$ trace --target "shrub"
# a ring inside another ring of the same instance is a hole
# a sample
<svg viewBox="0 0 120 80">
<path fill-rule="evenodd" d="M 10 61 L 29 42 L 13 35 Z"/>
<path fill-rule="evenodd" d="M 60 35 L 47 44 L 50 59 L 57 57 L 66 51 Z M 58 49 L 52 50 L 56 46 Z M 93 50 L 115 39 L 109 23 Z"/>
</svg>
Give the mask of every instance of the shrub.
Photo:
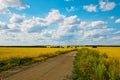
<svg viewBox="0 0 120 80">
<path fill-rule="evenodd" d="M 103 53 L 105 54 L 100 54 L 98 51 L 84 48 L 79 50 L 78 51 L 78 52 L 75 58 L 74 65 L 74 73 L 73 80 L 120 80 L 120 65 L 119 61 L 115 59 L 111 59 L 111 61 L 108 57 L 107 54 Z"/>
</svg>

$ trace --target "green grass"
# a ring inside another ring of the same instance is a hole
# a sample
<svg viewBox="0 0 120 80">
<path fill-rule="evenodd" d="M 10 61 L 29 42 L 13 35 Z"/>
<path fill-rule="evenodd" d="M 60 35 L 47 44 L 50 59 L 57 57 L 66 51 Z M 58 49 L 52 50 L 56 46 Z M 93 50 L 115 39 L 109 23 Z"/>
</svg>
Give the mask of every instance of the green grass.
<svg viewBox="0 0 120 80">
<path fill-rule="evenodd" d="M 19 58 L 15 57 L 17 58 L 12 58 L 8 60 L 2 61 L 0 63 L 0 72 L 7 70 L 16 66 L 18 66 L 25 65 L 23 66 L 29 65 L 35 63 L 34 59 L 33 61 L 32 58 Z"/>
<path fill-rule="evenodd" d="M 77 54 L 75 58 L 74 65 L 74 73 L 73 80 L 120 80 L 120 62 L 118 60 L 114 59 L 110 59 L 104 52 L 104 54 L 100 54 L 98 51 L 82 48 L 84 49 L 80 49 Z"/>
</svg>

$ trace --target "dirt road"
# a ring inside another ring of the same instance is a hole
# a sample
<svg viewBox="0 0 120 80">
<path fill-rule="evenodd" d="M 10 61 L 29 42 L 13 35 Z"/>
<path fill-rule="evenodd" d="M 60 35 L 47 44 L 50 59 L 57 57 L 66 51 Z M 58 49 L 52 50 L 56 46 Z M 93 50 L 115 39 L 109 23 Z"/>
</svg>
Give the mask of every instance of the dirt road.
<svg viewBox="0 0 120 80">
<path fill-rule="evenodd" d="M 69 53 L 61 55 L 60 55 L 56 57 L 49 59 L 44 62 L 37 63 L 37 64 L 25 70 L 10 76 L 2 80 L 70 80 L 69 78 L 71 77 L 73 69 L 73 64 L 74 56 L 76 52 L 74 51 Z"/>
</svg>

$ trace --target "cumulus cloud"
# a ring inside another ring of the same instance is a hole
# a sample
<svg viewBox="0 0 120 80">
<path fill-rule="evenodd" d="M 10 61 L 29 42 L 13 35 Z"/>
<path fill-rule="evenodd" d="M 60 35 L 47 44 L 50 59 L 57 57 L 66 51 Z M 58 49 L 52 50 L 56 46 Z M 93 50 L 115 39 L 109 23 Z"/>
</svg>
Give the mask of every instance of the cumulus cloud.
<svg viewBox="0 0 120 80">
<path fill-rule="evenodd" d="M 78 24 L 80 22 L 79 18 L 75 15 L 76 16 L 72 16 L 64 18 L 64 24 L 67 25 L 71 25 Z"/>
<path fill-rule="evenodd" d="M 38 32 L 43 30 L 41 29 L 44 29 L 46 25 L 46 21 L 44 19 L 37 17 L 33 17 L 32 19 L 24 20 L 22 24 L 21 23 L 22 28 L 21 26 L 21 31 L 26 32 Z"/>
<path fill-rule="evenodd" d="M 120 34 L 120 31 L 116 31 L 116 32 L 113 33 L 115 34 Z"/>
<path fill-rule="evenodd" d="M 9 8 L 8 10 L 9 7 L 14 8 L 18 10 L 20 10 L 25 9 L 31 7 L 25 4 L 24 3 L 22 0 L 0 0 L 0 13 L 5 14 L 10 13 Z"/>
<path fill-rule="evenodd" d="M 16 32 L 18 31 L 19 33 L 21 26 L 22 22 L 25 20 L 25 16 L 23 15 L 14 14 L 10 15 L 10 17 L 8 26 L 11 30 L 8 31 L 13 32 L 11 31 Z"/>
<path fill-rule="evenodd" d="M 99 20 L 98 21 L 94 21 L 90 22 L 81 21 L 80 25 L 78 26 L 83 29 L 92 28 L 106 28 L 107 26 L 107 22 Z"/>
<path fill-rule="evenodd" d="M 109 2 L 108 0 L 106 1 L 100 0 L 99 5 L 94 5 L 92 4 L 83 6 L 83 9 L 89 12 L 97 12 L 97 6 L 99 6 L 100 10 L 103 11 L 109 11 L 114 9 L 116 5 L 116 3 L 114 2 Z M 113 16 L 112 15 L 112 17 L 113 17 Z"/>
<path fill-rule="evenodd" d="M 24 32 L 41 32 L 41 31 L 49 26 L 53 25 L 54 24 L 58 25 L 59 23 L 60 25 L 61 21 L 62 23 L 65 17 L 64 15 L 60 14 L 59 10 L 54 10 L 56 9 L 52 10 L 51 10 L 45 18 L 38 17 L 34 17 L 33 15 L 33 17 L 29 19 L 25 19 L 26 16 L 22 15 L 14 14 L 12 14 L 9 20 L 10 24 L 8 24 L 9 28 L 13 30 L 18 30 L 19 29 Z"/>
<path fill-rule="evenodd" d="M 115 23 L 120 23 L 120 18 L 116 20 Z"/>
<path fill-rule="evenodd" d="M 11 22 L 9 23 L 20 23 L 24 20 L 25 16 L 21 15 L 23 16 L 16 14 L 12 14 L 12 15 L 9 21 Z"/>
<path fill-rule="evenodd" d="M 48 30 L 47 29 L 43 30 L 40 34 L 39 37 L 46 40 L 54 40 L 55 39 L 54 35 L 56 34 L 56 30 Z"/>
<path fill-rule="evenodd" d="M 68 40 L 74 39 L 75 35 L 79 30 L 78 31 L 78 26 L 80 22 L 79 18 L 75 15 L 75 16 L 66 17 L 65 15 L 64 21 L 57 25 L 59 27 L 55 30 L 43 30 L 41 34 L 43 37 L 44 35 L 44 39 L 46 36 L 46 39 L 50 39 L 48 38 L 55 40 L 59 41 L 57 40 L 62 41 L 62 40 L 66 40 L 70 39 Z"/>
<path fill-rule="evenodd" d="M 114 36 L 113 38 L 112 36 L 112 40 L 120 40 L 120 36 Z"/>
<path fill-rule="evenodd" d="M 85 43 L 87 42 L 87 40 L 94 39 L 93 43 L 98 41 L 106 38 L 106 36 L 107 36 L 113 32 L 113 29 L 109 28 L 107 28 L 107 22 L 101 20 L 93 21 L 88 21 L 90 22 L 85 21 L 81 21 L 79 17 L 77 15 L 71 16 L 66 16 L 60 13 L 59 10 L 54 10 L 56 9 L 49 11 L 47 16 L 40 18 L 42 17 L 34 17 L 34 16 L 31 18 L 26 18 L 26 16 L 22 15 L 14 14 L 10 16 L 9 23 L 7 23 L 7 24 L 1 21 L 0 22 L 0 37 L 4 38 L 3 42 L 9 40 L 7 41 L 11 40 L 12 41 L 8 43 L 12 44 L 10 43 L 14 40 L 15 40 L 17 45 L 17 41 L 22 43 L 29 44 L 34 44 L 39 42 L 39 44 L 52 44 L 49 42 L 52 42 L 54 44 L 60 44 L 61 41 L 61 44 L 74 44 L 73 41 L 77 44 L 76 41 L 79 43 L 81 41 Z M 9 34 L 11 33 L 17 34 L 15 35 Z M 5 35 L 8 34 L 10 35 Z M 86 42 L 83 41 L 85 41 L 86 39 Z M 89 41 L 88 43 L 90 43 Z M 28 41 L 30 42 L 27 42 Z"/>
<path fill-rule="evenodd" d="M 28 33 L 35 32 L 39 32 L 43 30 L 41 29 L 43 29 L 47 26 L 47 22 L 42 18 L 37 17 L 33 17 L 30 19 L 24 19 L 24 16 L 17 15 L 16 17 L 14 16 L 10 18 L 10 24 L 8 24 L 8 26 L 11 30 L 8 31 L 18 32 L 17 31 L 19 32 L 20 31 Z"/>
<path fill-rule="evenodd" d="M 10 14 L 10 11 L 8 9 L 0 7 L 0 15 L 1 13 L 4 14 Z"/>
<path fill-rule="evenodd" d="M 89 22 L 81 21 L 79 26 L 81 27 L 79 28 L 85 29 L 90 27 L 90 24 L 88 23 Z"/>
<path fill-rule="evenodd" d="M 75 1 L 73 0 L 63 0 L 66 2 Z"/>
<path fill-rule="evenodd" d="M 59 10 L 51 10 L 53 11 L 49 12 L 48 17 L 47 15 L 46 20 L 48 24 L 52 24 L 57 23 L 63 20 L 65 16 L 61 14 L 60 14 Z"/>
<path fill-rule="evenodd" d="M 13 24 L 8 24 L 8 27 L 11 29 L 20 29 L 20 26 L 22 25 L 15 23 L 11 23 Z"/>
<path fill-rule="evenodd" d="M 84 38 L 92 37 L 93 38 L 106 35 L 106 34 L 110 33 L 115 29 L 111 28 L 107 28 L 105 29 L 99 29 L 89 30 L 85 32 L 84 33 Z"/>
<path fill-rule="evenodd" d="M 56 34 L 59 34 L 57 36 L 59 37 L 60 36 L 67 33 L 69 30 L 69 32 L 72 31 L 70 32 L 77 30 L 77 26 L 80 22 L 80 21 L 77 16 L 73 16 L 67 17 L 61 14 L 60 13 L 58 10 L 53 10 L 51 11 L 47 14 L 49 15 L 44 18 L 37 17 L 33 17 L 32 19 L 25 20 L 20 24 L 22 24 L 21 27 L 22 25 L 21 30 L 24 32 L 42 32 L 42 30 L 43 30 L 48 27 L 49 27 L 53 24 L 54 24 L 59 27 L 57 31 L 56 30 Z M 54 36 L 56 35 L 51 35 Z"/>
<path fill-rule="evenodd" d="M 97 12 L 97 6 L 92 4 L 88 5 L 83 6 L 83 10 L 84 9 L 89 12 Z"/>
<path fill-rule="evenodd" d="M 27 32 L 36 32 L 41 31 L 45 28 L 46 28 L 51 25 L 53 24 L 57 24 L 55 25 L 59 24 L 64 20 L 65 16 L 61 14 L 60 14 L 59 10 L 51 10 L 45 18 L 35 17 L 31 18 L 33 19 L 25 20 L 22 24 L 22 29 L 20 30 Z"/>
<path fill-rule="evenodd" d="M 102 11 L 107 11 L 111 10 L 115 8 L 116 4 L 115 2 L 103 1 L 101 1 L 99 2 L 100 8 Z"/>
<path fill-rule="evenodd" d="M 8 29 L 8 27 L 6 23 L 1 21 L 0 22 L 0 29 Z"/>
<path fill-rule="evenodd" d="M 78 26 L 80 22 L 80 21 L 76 15 L 74 16 L 67 17 L 65 18 L 63 23 L 59 25 L 58 29 L 55 36 L 57 38 L 67 35 L 72 36 L 70 34 L 75 32 L 78 31 Z"/>
<path fill-rule="evenodd" d="M 76 10 L 77 9 L 73 6 L 72 6 L 69 8 L 66 7 L 66 11 L 68 12 L 72 12 Z"/>
<path fill-rule="evenodd" d="M 91 26 L 94 27 L 98 26 L 99 27 L 106 27 L 107 23 L 108 22 L 100 21 L 95 21 L 91 23 Z"/>
<path fill-rule="evenodd" d="M 14 32 L 18 32 L 20 31 L 28 33 L 41 33 L 41 36 L 44 36 L 44 38 L 59 39 L 63 39 L 64 37 L 64 40 L 69 38 L 72 37 L 76 36 L 80 31 L 81 29 L 85 28 L 86 30 L 91 28 L 106 28 L 107 24 L 107 22 L 101 21 L 101 20 L 89 22 L 80 21 L 80 20 L 77 15 L 73 16 L 70 16 L 68 17 L 60 13 L 59 10 L 51 10 L 45 18 L 35 17 L 30 18 L 32 19 L 25 19 L 25 16 L 21 15 L 13 14 L 10 19 L 10 24 L 8 25 L 10 29 L 9 31 L 12 32 L 12 31 Z M 52 30 L 47 30 L 47 28 L 53 25 L 54 24 L 55 24 L 57 28 L 56 30 L 56 28 L 51 31 Z"/>
</svg>

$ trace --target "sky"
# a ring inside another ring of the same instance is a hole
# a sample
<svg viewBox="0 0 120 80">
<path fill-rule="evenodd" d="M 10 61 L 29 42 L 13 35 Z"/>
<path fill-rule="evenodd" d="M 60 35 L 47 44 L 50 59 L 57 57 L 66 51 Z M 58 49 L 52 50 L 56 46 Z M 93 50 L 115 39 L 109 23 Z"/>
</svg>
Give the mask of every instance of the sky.
<svg viewBox="0 0 120 80">
<path fill-rule="evenodd" d="M 0 45 L 7 45 L 5 46 L 14 45 L 120 45 L 120 1 L 118 0 L 0 0 Z"/>
</svg>

